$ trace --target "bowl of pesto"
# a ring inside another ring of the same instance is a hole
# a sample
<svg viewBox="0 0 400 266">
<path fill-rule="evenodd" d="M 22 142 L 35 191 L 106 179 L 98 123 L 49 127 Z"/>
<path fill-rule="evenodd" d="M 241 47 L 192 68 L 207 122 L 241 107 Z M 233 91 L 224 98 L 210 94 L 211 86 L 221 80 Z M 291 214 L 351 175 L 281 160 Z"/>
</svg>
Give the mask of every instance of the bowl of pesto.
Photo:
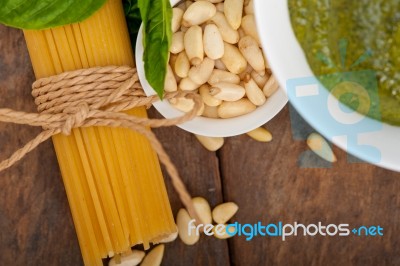
<svg viewBox="0 0 400 266">
<path fill-rule="evenodd" d="M 319 0 L 287 0 L 283 1 L 269 0 L 254 0 L 256 21 L 262 44 L 273 72 L 288 95 L 291 104 L 309 124 L 336 145 L 362 160 L 385 168 L 400 172 L 400 0 L 365 0 L 355 1 L 337 0 L 333 1 Z"/>
</svg>

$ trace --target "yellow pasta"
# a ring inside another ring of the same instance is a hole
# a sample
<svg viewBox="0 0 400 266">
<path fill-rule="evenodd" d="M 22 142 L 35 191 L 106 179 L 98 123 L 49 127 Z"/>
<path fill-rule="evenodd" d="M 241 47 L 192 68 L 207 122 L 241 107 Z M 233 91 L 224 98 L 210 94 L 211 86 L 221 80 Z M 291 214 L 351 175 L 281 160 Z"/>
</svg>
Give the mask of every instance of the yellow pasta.
<svg viewBox="0 0 400 266">
<path fill-rule="evenodd" d="M 85 265 L 103 265 L 102 258 L 128 252 L 133 245 L 142 244 L 147 248 L 151 242 L 157 241 L 176 231 L 176 229 L 157 157 L 147 140 L 139 134 L 125 129 L 97 128 L 74 129 L 70 136 L 58 135 L 52 138 L 55 148 L 67 194 Z M 25 37 L 36 77 L 41 78 L 77 69 L 111 65 L 134 65 L 132 51 L 121 2 L 120 0 L 109 0 L 98 12 L 84 22 L 42 31 L 24 31 Z M 128 114 L 145 117 L 146 113 L 145 108 L 137 108 L 127 112 Z"/>
</svg>

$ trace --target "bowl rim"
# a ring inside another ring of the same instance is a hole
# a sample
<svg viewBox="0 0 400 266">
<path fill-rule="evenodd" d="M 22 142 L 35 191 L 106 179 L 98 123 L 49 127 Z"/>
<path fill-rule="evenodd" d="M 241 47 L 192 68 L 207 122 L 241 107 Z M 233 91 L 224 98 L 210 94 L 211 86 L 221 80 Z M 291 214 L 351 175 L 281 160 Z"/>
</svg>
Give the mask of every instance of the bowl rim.
<svg viewBox="0 0 400 266">
<path fill-rule="evenodd" d="M 310 77 L 314 77 L 303 51 L 295 36 L 294 32 L 291 25 L 288 4 L 288 0 L 283 1 L 265 0 L 254 0 L 254 6 L 256 21 L 263 48 L 276 77 L 287 94 L 287 81 L 294 78 Z M 367 140 L 380 150 L 382 157 L 378 162 L 355 147 L 347 147 L 346 138 L 339 138 L 327 139 L 336 145 L 347 152 L 365 161 L 387 169 L 400 172 L 400 140 L 396 139 L 400 132 L 400 127 L 393 126 L 364 116 L 357 113 L 354 115 L 364 119 L 370 123 L 381 127 L 380 132 L 375 135 L 374 139 Z M 315 130 L 320 132 L 326 138 L 330 135 L 328 131 L 329 127 L 311 115 L 306 106 L 302 106 L 289 99 L 299 113 Z M 332 97 L 335 104 L 343 106 L 336 98 Z M 264 25 L 279 25 L 279 27 L 269 27 Z M 323 104 L 319 107 L 326 108 Z M 391 140 L 390 144 L 387 140 Z"/>
<path fill-rule="evenodd" d="M 202 117 L 197 117 L 191 121 L 186 122 L 177 126 L 189 132 L 200 135 L 212 137 L 228 137 L 246 133 L 263 125 L 269 121 L 279 113 L 284 107 L 288 101 L 286 93 L 280 88 L 266 101 L 264 105 L 260 106 L 254 111 L 248 114 L 234 118 L 224 119 L 217 119 Z M 139 79 L 147 96 L 155 95 L 156 93 L 147 81 L 145 77 L 143 60 L 142 29 L 142 25 L 139 30 L 136 42 L 135 60 Z M 177 110 L 171 106 L 167 100 L 165 100 L 156 102 L 153 104 L 160 114 L 167 118 L 174 118 L 183 115 L 183 112 Z M 179 0 L 172 0 L 170 1 L 173 6 L 180 2 Z"/>
</svg>

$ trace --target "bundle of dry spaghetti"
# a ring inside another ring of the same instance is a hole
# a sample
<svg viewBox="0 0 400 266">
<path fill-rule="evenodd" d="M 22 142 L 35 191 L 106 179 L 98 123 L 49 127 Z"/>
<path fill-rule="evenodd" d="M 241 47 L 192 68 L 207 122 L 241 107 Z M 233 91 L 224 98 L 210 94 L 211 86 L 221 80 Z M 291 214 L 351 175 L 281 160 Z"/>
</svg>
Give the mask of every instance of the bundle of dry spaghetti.
<svg viewBox="0 0 400 266">
<path fill-rule="evenodd" d="M 54 136 L 53 140 L 69 202 L 85 265 L 103 265 L 102 258 L 128 252 L 134 244 L 143 244 L 147 249 L 150 243 L 158 241 L 177 231 L 174 222 L 165 186 L 157 157 L 146 138 L 130 130 L 117 128 L 93 127 L 73 129 L 70 136 L 60 135 Z M 43 78 L 78 69 L 112 65 L 134 65 L 133 55 L 125 20 L 121 0 L 109 0 L 98 12 L 84 22 L 41 31 L 26 30 L 24 33 L 36 78 Z M 136 116 L 146 117 L 145 108 L 137 108 L 127 112 Z"/>
</svg>

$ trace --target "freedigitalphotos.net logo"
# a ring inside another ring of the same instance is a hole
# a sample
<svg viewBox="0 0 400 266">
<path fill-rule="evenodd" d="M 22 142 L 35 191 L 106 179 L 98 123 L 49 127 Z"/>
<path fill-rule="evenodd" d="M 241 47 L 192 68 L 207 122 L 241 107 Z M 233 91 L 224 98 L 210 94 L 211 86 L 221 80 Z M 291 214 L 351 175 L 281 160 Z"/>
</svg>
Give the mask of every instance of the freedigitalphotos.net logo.
<svg viewBox="0 0 400 266">
<path fill-rule="evenodd" d="M 331 237 L 335 236 L 346 237 L 351 235 L 358 236 L 366 236 L 375 237 L 384 235 L 384 229 L 380 225 L 352 227 L 348 224 L 329 224 L 325 225 L 321 222 L 314 224 L 304 224 L 296 222 L 292 224 L 285 224 L 281 222 L 275 223 L 264 224 L 260 221 L 254 224 L 242 224 L 237 222 L 225 225 L 221 224 L 214 225 L 212 224 L 196 224 L 194 219 L 189 222 L 187 230 L 189 237 L 193 234 L 200 235 L 202 231 L 207 236 L 211 236 L 222 237 L 227 235 L 231 237 L 236 236 L 241 237 L 245 237 L 246 241 L 250 241 L 256 237 L 279 237 L 284 242 L 288 237 L 299 236 L 305 236 L 316 237 L 314 236 Z"/>
</svg>

